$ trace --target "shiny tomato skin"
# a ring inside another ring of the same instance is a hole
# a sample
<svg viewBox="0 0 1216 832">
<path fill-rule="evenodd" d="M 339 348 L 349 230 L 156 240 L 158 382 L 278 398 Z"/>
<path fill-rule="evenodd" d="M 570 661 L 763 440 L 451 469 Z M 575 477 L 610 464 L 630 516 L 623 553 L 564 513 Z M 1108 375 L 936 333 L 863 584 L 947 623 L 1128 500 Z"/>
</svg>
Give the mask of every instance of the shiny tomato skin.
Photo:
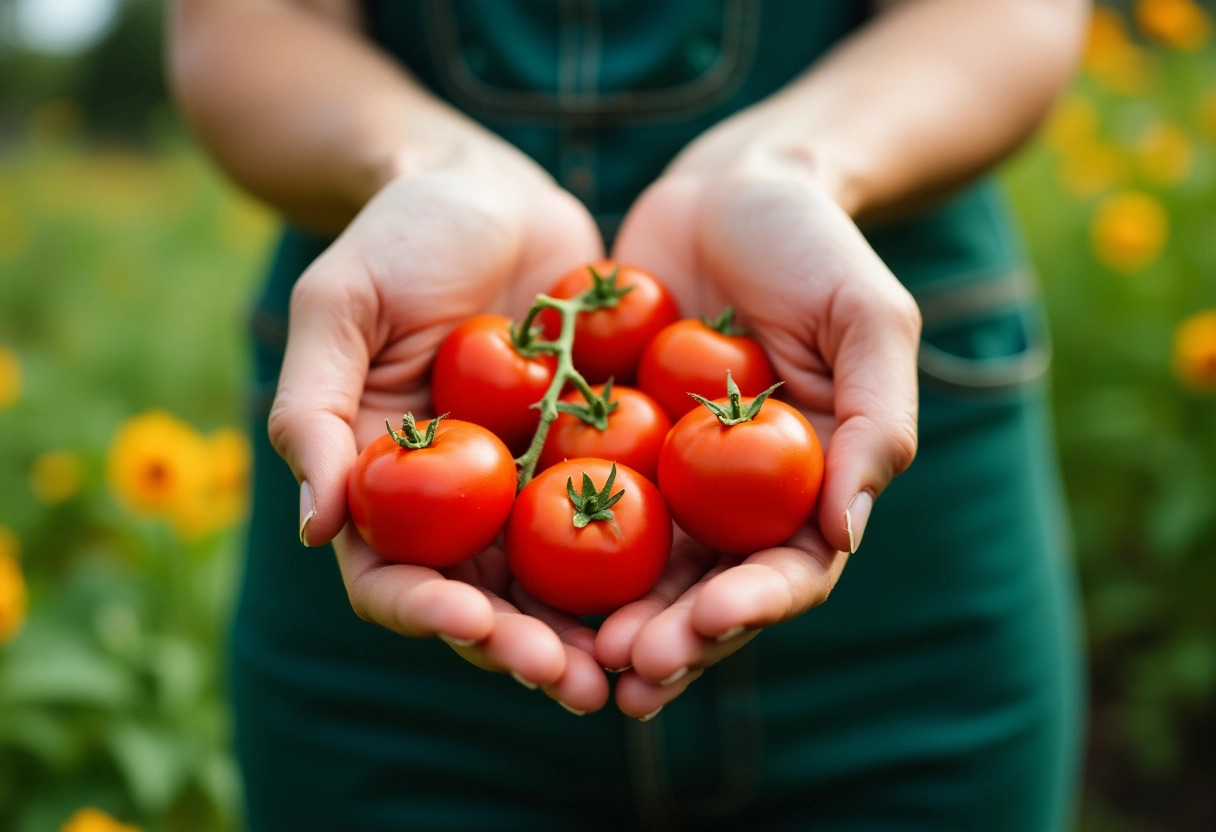
<svg viewBox="0 0 1216 832">
<path fill-rule="evenodd" d="M 458 326 L 441 343 L 434 362 L 431 378 L 432 403 L 436 413 L 447 413 L 452 418 L 476 423 L 492 431 L 517 455 L 526 450 L 539 424 L 539 411 L 530 406 L 542 399 L 555 374 L 557 361 L 551 354 L 526 357 L 517 352 L 512 343 L 509 330 L 512 321 L 505 316 L 485 314 L 472 317 Z"/>
<path fill-rule="evenodd" d="M 585 457 L 605 459 L 630 467 L 652 482 L 656 482 L 659 451 L 672 423 L 661 407 L 649 396 L 633 388 L 613 385 L 611 399 L 619 405 L 607 418 L 608 429 L 601 430 L 571 414 L 560 413 L 550 429 L 538 461 L 538 470 L 546 469 L 566 459 Z M 561 401 L 582 406 L 587 401 L 582 393 L 576 390 L 563 396 Z M 595 385 L 591 388 L 597 396 L 602 395 L 603 385 Z"/>
<path fill-rule="evenodd" d="M 748 397 L 756 396 L 776 382 L 773 368 L 762 346 L 754 339 L 745 335 L 726 335 L 715 330 L 700 320 L 686 319 L 667 326 L 648 344 L 642 356 L 638 373 L 638 387 L 658 401 L 674 422 L 699 405 L 688 393 L 693 392 L 712 400 L 722 394 L 726 370 L 730 371 L 743 396 Z"/>
<path fill-rule="evenodd" d="M 577 491 L 585 471 L 597 487 L 603 487 L 612 467 L 610 461 L 594 459 L 571 459 L 558 464 L 540 473 L 520 492 L 503 534 L 509 567 L 521 586 L 536 598 L 552 607 L 578 615 L 606 615 L 648 592 L 663 572 L 671 549 L 672 531 L 670 516 L 657 488 L 634 470 L 618 464 L 613 493 L 624 489 L 624 495 L 613 508 L 615 528 L 606 521 L 593 521 L 581 530 L 573 525 L 574 508 L 567 495 L 567 481 L 572 478 Z"/>
<path fill-rule="evenodd" d="M 351 518 L 363 538 L 383 559 L 444 569 L 480 553 L 494 542 L 511 511 L 516 491 L 516 471 L 510 451 L 492 432 L 476 424 L 447 418 L 439 423 L 432 445 L 414 450 L 401 448 L 387 433 L 373 441 L 360 454 L 348 478 L 348 504 Z M 419 423 L 419 431 L 424 433 L 429 422 Z"/>
<path fill-rule="evenodd" d="M 670 431 L 661 452 L 658 473 L 660 489 L 676 523 L 693 538 L 714 549 L 733 554 L 748 554 L 784 543 L 808 520 L 822 484 L 824 458 L 822 448 L 814 429 L 796 408 L 769 398 L 753 420 L 726 427 L 703 405 L 679 419 Z"/>
<path fill-rule="evenodd" d="M 631 384 L 635 378 L 639 361 L 646 344 L 662 329 L 679 318 L 679 309 L 672 295 L 656 276 L 636 267 L 607 260 L 589 265 L 605 278 L 618 268 L 617 288 L 634 287 L 619 298 L 617 305 L 579 314 L 576 319 L 573 359 L 576 369 L 592 384 L 602 383 L 611 378 L 622 384 Z M 561 299 L 575 297 L 593 286 L 593 281 L 587 264 L 565 274 L 548 292 L 550 296 Z M 538 316 L 547 338 L 554 338 L 560 333 L 559 316 L 550 309 Z"/>
</svg>

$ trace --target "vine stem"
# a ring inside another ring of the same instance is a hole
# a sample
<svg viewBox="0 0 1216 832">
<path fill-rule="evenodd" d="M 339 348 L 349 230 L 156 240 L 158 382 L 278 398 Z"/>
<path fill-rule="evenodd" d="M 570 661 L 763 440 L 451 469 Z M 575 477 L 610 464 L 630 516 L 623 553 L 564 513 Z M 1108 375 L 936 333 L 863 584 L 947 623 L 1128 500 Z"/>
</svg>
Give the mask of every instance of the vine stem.
<svg viewBox="0 0 1216 832">
<path fill-rule="evenodd" d="M 572 356 L 576 318 L 579 313 L 600 307 L 594 296 L 594 288 L 579 295 L 568 299 L 557 299 L 541 293 L 516 331 L 515 345 L 522 354 L 548 353 L 556 357 L 557 363 L 554 377 L 542 399 L 532 406 L 540 411 L 539 424 L 527 451 L 515 460 L 517 467 L 517 490 L 521 490 L 532 480 L 539 457 L 551 426 L 559 414 L 557 403 L 565 386 L 569 382 L 585 396 L 589 402 L 595 397 L 590 385 L 574 365 Z M 535 340 L 533 327 L 537 316 L 543 309 L 551 309 L 559 313 L 561 321 L 560 335 L 554 340 Z"/>
</svg>

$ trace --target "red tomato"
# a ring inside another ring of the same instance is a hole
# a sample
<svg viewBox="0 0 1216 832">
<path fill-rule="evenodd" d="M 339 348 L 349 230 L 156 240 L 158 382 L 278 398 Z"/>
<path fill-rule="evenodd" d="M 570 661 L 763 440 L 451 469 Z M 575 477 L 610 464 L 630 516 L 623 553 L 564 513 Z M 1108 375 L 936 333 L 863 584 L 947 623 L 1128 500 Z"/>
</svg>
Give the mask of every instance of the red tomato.
<svg viewBox="0 0 1216 832">
<path fill-rule="evenodd" d="M 348 478 L 348 504 L 351 517 L 362 538 L 383 558 L 442 569 L 472 557 L 493 543 L 511 511 L 516 491 L 516 470 L 509 449 L 484 427 L 454 419 L 441 419 L 428 446 L 407 450 L 388 432 L 368 445 L 360 454 Z M 418 425 L 418 432 L 429 431 L 430 421 Z"/>
<path fill-rule="evenodd" d="M 658 472 L 660 490 L 677 524 L 693 538 L 715 549 L 732 554 L 748 554 L 786 542 L 809 517 L 820 490 L 823 472 L 823 452 L 814 429 L 798 411 L 782 402 L 767 398 L 752 419 L 727 426 L 707 407 L 700 406 L 680 419 L 672 428 L 661 451 Z M 730 410 L 731 399 L 719 399 L 715 403 Z M 754 400 L 735 398 L 743 410 Z"/>
<path fill-rule="evenodd" d="M 698 405 L 687 393 L 692 392 L 711 399 L 721 395 L 723 374 L 729 369 L 743 395 L 756 396 L 775 382 L 774 370 L 762 346 L 748 335 L 732 333 L 728 319 L 724 313 L 726 332 L 720 331 L 700 320 L 691 319 L 681 320 L 666 327 L 649 343 L 642 357 L 638 373 L 638 387 L 658 401 L 674 422 Z"/>
<path fill-rule="evenodd" d="M 557 360 L 551 355 L 524 356 L 517 351 L 511 339 L 509 318 L 497 315 L 479 315 L 467 320 L 451 332 L 439 347 L 430 379 L 434 411 L 484 426 L 496 434 L 516 455 L 526 450 L 539 424 L 539 411 L 530 406 L 542 399 L 555 374 Z"/>
<path fill-rule="evenodd" d="M 610 461 L 586 458 L 564 461 L 540 473 L 519 494 L 505 530 L 504 545 L 512 574 L 529 593 L 550 606 L 579 615 L 607 614 L 646 593 L 661 576 L 670 553 L 672 537 L 670 515 L 656 486 L 623 464 L 614 467 Z M 594 505 L 581 507 L 597 518 L 578 526 L 580 508 L 567 489 L 571 488 L 580 499 L 594 493 Z M 608 512 L 597 515 L 591 510 L 607 505 Z M 618 501 L 611 504 L 610 497 L 619 493 Z"/>
<path fill-rule="evenodd" d="M 604 429 L 570 412 L 560 412 L 550 429 L 538 461 L 538 470 L 546 469 L 566 459 L 591 457 L 614 461 L 632 468 L 652 482 L 656 481 L 658 455 L 672 422 L 656 402 L 641 391 L 628 387 L 612 386 L 608 397 L 617 406 L 604 417 Z M 562 397 L 560 402 L 585 408 L 589 417 L 595 416 L 581 391 L 575 390 Z M 592 386 L 595 395 L 602 397 L 605 385 Z"/>
<path fill-rule="evenodd" d="M 576 268 L 561 278 L 548 292 L 550 296 L 561 299 L 574 297 L 595 286 L 593 271 L 609 282 L 616 272 L 615 290 L 628 289 L 614 305 L 579 314 L 576 319 L 573 354 L 574 367 L 591 383 L 602 383 L 611 378 L 628 385 L 636 376 L 638 363 L 647 343 L 664 327 L 679 318 L 679 310 L 671 294 L 656 277 L 638 268 L 609 260 Z M 547 338 L 556 338 L 560 333 L 560 321 L 556 312 L 547 309 L 538 317 Z M 606 293 L 612 286 L 605 286 Z"/>
</svg>

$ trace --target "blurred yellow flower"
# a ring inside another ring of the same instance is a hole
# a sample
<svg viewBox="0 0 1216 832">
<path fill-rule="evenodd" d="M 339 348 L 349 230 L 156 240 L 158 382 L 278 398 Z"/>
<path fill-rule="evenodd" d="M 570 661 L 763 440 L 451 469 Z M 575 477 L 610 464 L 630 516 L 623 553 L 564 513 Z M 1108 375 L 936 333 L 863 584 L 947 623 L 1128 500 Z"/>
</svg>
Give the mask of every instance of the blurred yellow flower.
<svg viewBox="0 0 1216 832">
<path fill-rule="evenodd" d="M 79 457 L 71 451 L 60 450 L 43 453 L 35 459 L 31 471 L 30 478 L 32 491 L 39 500 L 48 504 L 58 504 L 70 499 L 79 491 L 83 478 L 83 469 Z"/>
<path fill-rule="evenodd" d="M 1060 101 L 1049 116 L 1043 131 L 1043 137 L 1047 144 L 1058 152 L 1065 153 L 1094 141 L 1098 133 L 1099 118 L 1096 108 L 1088 98 L 1078 94 L 1072 94 Z"/>
<path fill-rule="evenodd" d="M 1160 122 L 1149 127 L 1140 137 L 1136 147 L 1137 160 L 1141 174 L 1147 182 L 1160 186 L 1170 186 L 1178 184 L 1186 179 L 1193 169 L 1194 157 L 1192 143 L 1186 132 L 1175 124 Z"/>
<path fill-rule="evenodd" d="M 189 539 L 196 539 L 214 531 L 232 526 L 245 516 L 249 502 L 248 487 L 251 453 L 248 437 L 242 432 L 234 429 L 221 429 L 206 438 L 208 473 L 205 486 L 184 503 L 173 517 L 174 525 L 182 536 Z"/>
<path fill-rule="evenodd" d="M 108 814 L 98 809 L 90 807 L 86 807 L 77 810 L 60 828 L 60 832 L 140 832 L 138 827 L 120 822 Z"/>
<path fill-rule="evenodd" d="M 1124 95 L 1139 95 L 1146 91 L 1150 83 L 1153 68 L 1143 50 L 1129 38 L 1125 21 L 1120 13 L 1110 8 L 1098 6 L 1092 10 L 1088 35 L 1082 60 L 1084 70 L 1107 88 Z"/>
<path fill-rule="evenodd" d="M 1060 158 L 1060 179 L 1066 190 L 1079 197 L 1094 196 L 1126 183 L 1130 177 L 1130 162 L 1126 154 L 1118 148 L 1096 141 L 1091 141 L 1075 146 Z"/>
<path fill-rule="evenodd" d="M 1198 49 L 1208 42 L 1211 34 L 1211 21 L 1207 12 L 1193 0 L 1135 0 L 1134 13 L 1137 24 L 1145 35 L 1168 46 L 1191 51 Z"/>
<path fill-rule="evenodd" d="M 1098 205 L 1091 227 L 1091 239 L 1096 256 L 1105 265 L 1115 270 L 1129 273 L 1140 270 L 1154 262 L 1162 253 L 1167 239 L 1169 222 L 1166 210 L 1158 200 L 1147 194 L 1130 191 L 1123 191 L 1107 197 Z"/>
<path fill-rule="evenodd" d="M 6 409 L 14 404 L 20 396 L 22 387 L 22 375 L 20 362 L 15 351 L 0 344 L 0 410 Z"/>
<path fill-rule="evenodd" d="M 9 641 L 19 632 L 25 620 L 28 602 L 28 594 L 25 579 L 18 561 L 19 545 L 16 535 L 6 527 L 0 525 L 0 644 Z"/>
<path fill-rule="evenodd" d="M 1184 384 L 1194 390 L 1206 392 L 1216 392 L 1216 308 L 1196 313 L 1182 322 L 1175 330 L 1173 350 L 1173 368 L 1176 376 Z"/>
<path fill-rule="evenodd" d="M 110 487 L 121 502 L 136 513 L 172 517 L 187 506 L 206 485 L 209 474 L 209 462 L 205 440 L 193 426 L 161 410 L 152 410 L 130 419 L 120 426 L 109 448 L 107 470 Z"/>
</svg>

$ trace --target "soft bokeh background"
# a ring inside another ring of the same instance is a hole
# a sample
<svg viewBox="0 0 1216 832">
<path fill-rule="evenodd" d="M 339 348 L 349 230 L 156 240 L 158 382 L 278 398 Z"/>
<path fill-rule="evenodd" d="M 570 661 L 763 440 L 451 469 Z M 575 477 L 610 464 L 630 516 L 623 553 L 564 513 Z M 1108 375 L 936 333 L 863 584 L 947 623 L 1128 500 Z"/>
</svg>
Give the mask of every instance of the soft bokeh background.
<svg viewBox="0 0 1216 832">
<path fill-rule="evenodd" d="M 227 185 L 183 132 L 167 103 L 159 68 L 161 4 L 150 0 L 6 0 L 0 7 L 0 650 L 0 830 L 85 832 L 236 829 L 239 802 L 222 673 L 223 630 L 239 565 L 240 527 L 247 503 L 248 442 L 243 422 L 245 312 L 276 224 L 271 214 Z M 1080 829 L 1086 832 L 1189 832 L 1216 828 L 1216 243 L 1216 68 L 1212 7 L 1189 0 L 1141 0 L 1099 6 L 1081 73 L 1036 141 L 1003 169 L 1045 291 L 1055 347 L 1054 405 L 1085 597 L 1093 689 L 1091 731 Z"/>
</svg>

